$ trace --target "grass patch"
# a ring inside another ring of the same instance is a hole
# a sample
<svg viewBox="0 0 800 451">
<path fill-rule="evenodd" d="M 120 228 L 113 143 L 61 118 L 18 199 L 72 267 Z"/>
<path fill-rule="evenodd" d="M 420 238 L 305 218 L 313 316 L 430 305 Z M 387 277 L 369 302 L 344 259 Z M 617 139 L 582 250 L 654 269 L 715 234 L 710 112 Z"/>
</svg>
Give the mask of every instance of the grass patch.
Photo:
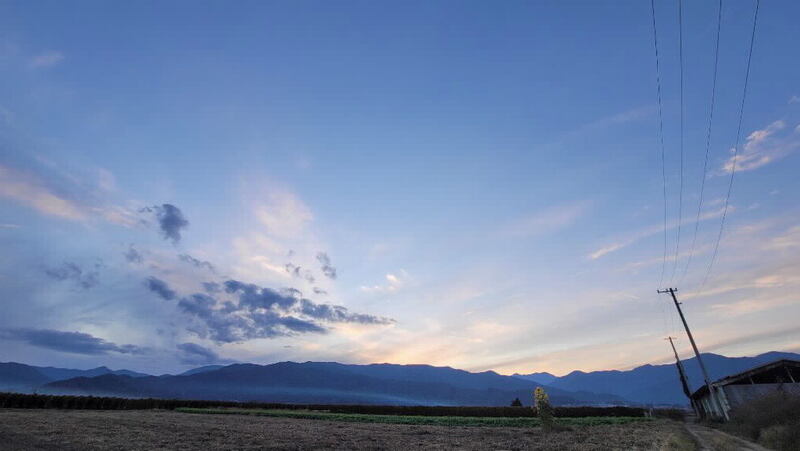
<svg viewBox="0 0 800 451">
<path fill-rule="evenodd" d="M 681 425 L 675 432 L 671 434 L 664 444 L 660 448 L 661 451 L 695 451 L 701 448 L 692 435 Z"/>
<path fill-rule="evenodd" d="M 476 417 L 442 416 L 398 415 L 357 414 L 335 413 L 305 410 L 257 409 L 216 408 L 175 408 L 176 412 L 199 414 L 227 414 L 306 419 L 353 422 L 423 425 L 458 426 L 519 427 L 531 427 L 542 426 L 539 418 L 511 417 Z M 634 422 L 650 421 L 653 419 L 641 417 L 578 417 L 576 418 L 556 418 L 556 424 L 563 426 L 581 426 L 611 424 L 624 424 Z"/>
</svg>

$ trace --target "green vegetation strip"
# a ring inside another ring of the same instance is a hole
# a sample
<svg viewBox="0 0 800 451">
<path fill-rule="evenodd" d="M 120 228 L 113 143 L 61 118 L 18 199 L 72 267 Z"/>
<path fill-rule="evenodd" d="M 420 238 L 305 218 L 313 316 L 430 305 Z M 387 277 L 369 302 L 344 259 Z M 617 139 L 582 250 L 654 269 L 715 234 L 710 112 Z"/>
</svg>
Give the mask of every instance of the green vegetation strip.
<svg viewBox="0 0 800 451">
<path fill-rule="evenodd" d="M 253 409 L 219 408 L 175 408 L 177 412 L 200 414 L 229 414 L 324 420 L 354 422 L 400 424 L 454 426 L 524 427 L 540 426 L 539 418 L 521 417 L 466 417 L 444 416 L 395 415 L 349 414 L 304 410 Z M 638 417 L 577 417 L 575 418 L 557 418 L 555 423 L 565 426 L 577 426 L 611 424 L 623 424 L 633 422 L 650 421 L 650 418 Z"/>
</svg>

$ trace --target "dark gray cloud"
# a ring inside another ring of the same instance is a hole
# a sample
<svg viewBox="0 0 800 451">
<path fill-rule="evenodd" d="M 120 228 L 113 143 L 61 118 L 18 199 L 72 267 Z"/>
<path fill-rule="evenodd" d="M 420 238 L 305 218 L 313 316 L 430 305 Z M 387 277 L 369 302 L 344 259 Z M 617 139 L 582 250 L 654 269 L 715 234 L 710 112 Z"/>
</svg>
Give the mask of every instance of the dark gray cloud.
<svg viewBox="0 0 800 451">
<path fill-rule="evenodd" d="M 203 282 L 202 285 L 205 291 L 210 294 L 220 293 L 222 289 L 220 284 L 212 281 L 213 282 Z"/>
<path fill-rule="evenodd" d="M 146 207 L 139 211 L 155 214 L 160 229 L 165 239 L 169 239 L 176 243 L 180 241 L 181 237 L 181 230 L 189 226 L 189 222 L 184 216 L 181 210 L 177 207 L 171 204 L 163 204 L 159 206 Z"/>
<path fill-rule="evenodd" d="M 351 313 L 348 309 L 342 306 L 327 304 L 317 304 L 307 299 L 301 299 L 299 312 L 309 317 L 330 322 L 342 322 L 366 324 L 390 324 L 394 322 L 392 319 L 365 314 Z"/>
<path fill-rule="evenodd" d="M 327 253 L 323 252 L 319 252 L 316 257 L 321 266 L 321 270 L 325 276 L 332 279 L 336 279 L 337 275 L 337 269 L 331 265 L 331 261 Z"/>
<path fill-rule="evenodd" d="M 318 287 L 313 287 L 313 292 L 318 295 L 326 295 L 329 293 L 326 291 Z"/>
<path fill-rule="evenodd" d="M 258 338 L 270 338 L 309 333 L 328 333 L 328 328 L 322 324 L 329 323 L 391 324 L 393 320 L 377 316 L 353 313 L 343 306 L 319 304 L 304 298 L 299 290 L 292 288 L 277 290 L 235 280 L 227 280 L 222 285 L 226 294 L 234 296 L 235 301 L 225 301 L 214 297 L 215 292 L 206 289 L 207 293 L 197 293 L 181 297 L 177 307 L 184 313 L 194 318 L 194 324 L 188 330 L 203 338 L 207 338 L 219 343 L 238 342 Z M 212 287 L 218 287 L 214 282 L 206 282 Z"/>
<path fill-rule="evenodd" d="M 315 278 L 310 270 L 304 269 L 291 263 L 286 263 L 284 266 L 285 271 L 293 276 L 297 278 L 301 278 L 312 284 L 315 282 Z"/>
<path fill-rule="evenodd" d="M 219 343 L 239 342 L 253 338 L 269 338 L 280 335 L 277 331 L 260 330 L 253 320 L 245 315 L 240 314 L 238 307 L 230 303 L 222 303 L 222 309 L 214 308 L 218 303 L 216 299 L 204 294 L 196 293 L 179 299 L 178 306 L 180 310 L 198 320 L 198 324 L 189 330 L 202 338 L 209 338 Z"/>
<path fill-rule="evenodd" d="M 186 254 L 181 254 L 177 256 L 181 260 L 194 266 L 198 268 L 205 268 L 212 272 L 212 273 L 216 273 L 216 269 L 210 262 L 202 260 L 195 258 L 190 255 Z"/>
<path fill-rule="evenodd" d="M 0 338 L 24 342 L 31 345 L 62 352 L 87 355 L 99 355 L 111 353 L 134 354 L 142 354 L 147 351 L 143 348 L 133 345 L 119 345 L 85 333 L 77 332 L 69 332 L 46 329 L 9 329 L 0 331 Z"/>
<path fill-rule="evenodd" d="M 145 280 L 145 286 L 151 291 L 155 293 L 165 300 L 171 300 L 176 298 L 177 296 L 176 292 L 170 288 L 168 284 L 164 281 L 155 277 L 151 276 Z"/>
<path fill-rule="evenodd" d="M 327 333 L 327 329 L 311 320 L 303 319 L 291 315 L 281 316 L 272 312 L 252 314 L 257 324 L 265 327 L 270 328 L 276 325 L 283 326 L 289 331 L 301 333 Z"/>
<path fill-rule="evenodd" d="M 135 249 L 133 245 L 130 245 L 128 250 L 123 254 L 126 260 L 131 263 L 139 264 L 143 262 L 143 258 L 141 254 Z"/>
<path fill-rule="evenodd" d="M 224 363 L 231 363 L 231 360 L 221 358 L 212 350 L 194 343 L 184 343 L 177 345 L 179 361 L 183 364 L 194 365 L 206 365 Z"/>
<path fill-rule="evenodd" d="M 217 304 L 216 299 L 208 295 L 200 293 L 197 293 L 181 298 L 178 303 L 178 307 L 185 312 L 204 319 L 211 317 L 215 313 L 214 306 Z"/>
<path fill-rule="evenodd" d="M 98 262 L 92 271 L 85 271 L 77 264 L 73 262 L 64 262 L 61 266 L 53 268 L 45 268 L 45 275 L 60 281 L 70 280 L 74 282 L 80 287 L 84 289 L 88 289 L 93 287 L 99 283 L 99 274 L 98 269 L 102 266 Z"/>
<path fill-rule="evenodd" d="M 234 280 L 229 280 L 224 283 L 226 293 L 237 294 L 239 298 L 239 305 L 244 308 L 253 309 L 259 308 L 270 309 L 274 307 L 279 307 L 285 309 L 289 308 L 299 301 L 295 295 L 300 291 L 291 289 L 283 293 L 270 288 L 260 287 L 254 284 L 248 284 Z"/>
</svg>

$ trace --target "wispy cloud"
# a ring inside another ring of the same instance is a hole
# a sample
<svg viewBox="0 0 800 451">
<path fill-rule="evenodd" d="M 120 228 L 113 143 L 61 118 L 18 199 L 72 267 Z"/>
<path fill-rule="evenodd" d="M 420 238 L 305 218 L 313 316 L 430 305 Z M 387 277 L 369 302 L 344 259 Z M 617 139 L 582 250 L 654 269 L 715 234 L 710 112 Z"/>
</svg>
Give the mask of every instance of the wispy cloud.
<svg viewBox="0 0 800 451">
<path fill-rule="evenodd" d="M 737 171 L 748 171 L 756 169 L 781 159 L 800 147 L 800 136 L 791 129 L 787 130 L 786 121 L 778 120 L 763 128 L 753 131 L 747 138 L 741 151 L 736 156 L 732 155 L 723 163 L 718 175 L 731 173 L 735 163 Z M 735 149 L 731 149 L 732 154 Z"/>
<path fill-rule="evenodd" d="M 255 212 L 258 219 L 271 235 L 284 238 L 289 238 L 294 237 L 301 233 L 309 222 L 313 219 L 312 211 L 298 197 L 287 191 L 274 189 L 268 192 L 264 201 L 256 207 Z"/>
<path fill-rule="evenodd" d="M 130 227 L 138 223 L 134 210 L 113 203 L 106 197 L 100 186 L 87 185 L 81 178 L 60 170 L 50 161 L 42 160 L 41 174 L 0 165 L 0 198 L 5 198 L 45 215 L 67 220 L 81 222 L 97 219 L 124 226 Z"/>
<path fill-rule="evenodd" d="M 84 289 L 90 289 L 99 283 L 99 273 L 98 269 L 103 265 L 96 263 L 93 270 L 85 270 L 77 264 L 73 262 L 64 262 L 61 266 L 45 269 L 45 274 L 51 278 L 61 281 L 71 280 L 80 287 Z"/>
<path fill-rule="evenodd" d="M 53 192 L 36 176 L 11 169 L 0 165 L 0 196 L 1 196 L 32 208 L 44 214 L 76 221 L 86 220 L 88 216 L 84 208 L 72 200 L 63 197 Z"/>
<path fill-rule="evenodd" d="M 595 133 L 614 127 L 636 122 L 650 117 L 656 110 L 655 105 L 647 105 L 637 107 L 624 111 L 608 115 L 582 125 L 566 133 L 559 139 L 557 143 L 586 136 Z"/>
<path fill-rule="evenodd" d="M 337 271 L 335 267 L 332 266 L 330 258 L 327 253 L 323 252 L 319 252 L 316 257 L 316 258 L 320 265 L 321 270 L 325 276 L 331 279 L 336 279 L 337 275 Z"/>
<path fill-rule="evenodd" d="M 368 286 L 361 286 L 360 290 L 367 293 L 394 293 L 400 290 L 407 283 L 408 277 L 408 273 L 404 270 L 400 270 L 397 274 L 389 273 L 385 274 L 385 283 Z"/>
<path fill-rule="evenodd" d="M 143 257 L 139 251 L 132 245 L 130 245 L 128 250 L 123 254 L 124 258 L 130 263 L 139 264 L 143 262 Z"/>
<path fill-rule="evenodd" d="M 554 232 L 571 225 L 586 214 L 590 209 L 591 203 L 587 201 L 580 201 L 549 207 L 510 223 L 501 229 L 501 234 L 513 237 L 524 238 L 538 236 Z"/>
<path fill-rule="evenodd" d="M 603 246 L 589 253 L 586 257 L 591 260 L 596 260 L 633 244 L 640 240 L 654 235 L 659 233 L 663 233 L 664 224 L 655 225 L 625 234 L 625 237 Z M 700 215 L 700 220 L 703 221 L 721 216 L 723 211 L 720 207 L 719 209 L 708 211 Z M 678 224 L 677 219 L 667 223 L 667 231 L 675 228 Z M 682 226 L 693 223 L 695 218 L 686 218 L 681 221 Z M 728 206 L 728 212 L 729 214 L 736 210 L 734 206 Z"/>
<path fill-rule="evenodd" d="M 46 68 L 55 66 L 62 62 L 65 58 L 64 54 L 60 52 L 56 51 L 46 51 L 35 56 L 30 59 L 29 63 L 29 67 L 36 69 L 41 68 Z"/>
<path fill-rule="evenodd" d="M 204 268 L 211 272 L 216 274 L 216 269 L 213 264 L 208 261 L 198 259 L 188 254 L 181 254 L 177 256 L 181 261 L 185 262 L 197 268 Z"/>
<path fill-rule="evenodd" d="M 300 266 L 295 265 L 291 262 L 285 264 L 284 267 L 286 272 L 296 278 L 300 278 L 305 280 L 312 285 L 315 281 L 315 278 L 313 274 L 310 270 L 304 269 Z"/>
</svg>

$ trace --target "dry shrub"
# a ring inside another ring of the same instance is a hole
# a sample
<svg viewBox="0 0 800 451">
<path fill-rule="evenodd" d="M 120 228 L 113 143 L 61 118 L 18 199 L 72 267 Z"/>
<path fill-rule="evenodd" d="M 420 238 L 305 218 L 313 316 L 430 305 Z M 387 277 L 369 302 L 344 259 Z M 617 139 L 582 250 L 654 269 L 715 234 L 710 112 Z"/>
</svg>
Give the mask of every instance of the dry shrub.
<svg viewBox="0 0 800 451">
<path fill-rule="evenodd" d="M 759 443 L 766 447 L 780 451 L 793 451 L 800 450 L 800 422 L 793 425 L 780 425 L 770 426 L 761 430 L 759 438 Z"/>
<path fill-rule="evenodd" d="M 554 423 L 553 409 L 549 401 L 549 397 L 542 387 L 537 387 L 534 392 L 534 403 L 536 410 L 538 416 L 544 429 L 553 429 Z"/>
<path fill-rule="evenodd" d="M 800 396 L 782 392 L 776 393 L 752 400 L 736 408 L 731 411 L 731 421 L 723 425 L 723 429 L 751 440 L 757 441 L 763 445 L 779 451 L 789 450 L 794 451 L 800 451 Z"/>
</svg>

